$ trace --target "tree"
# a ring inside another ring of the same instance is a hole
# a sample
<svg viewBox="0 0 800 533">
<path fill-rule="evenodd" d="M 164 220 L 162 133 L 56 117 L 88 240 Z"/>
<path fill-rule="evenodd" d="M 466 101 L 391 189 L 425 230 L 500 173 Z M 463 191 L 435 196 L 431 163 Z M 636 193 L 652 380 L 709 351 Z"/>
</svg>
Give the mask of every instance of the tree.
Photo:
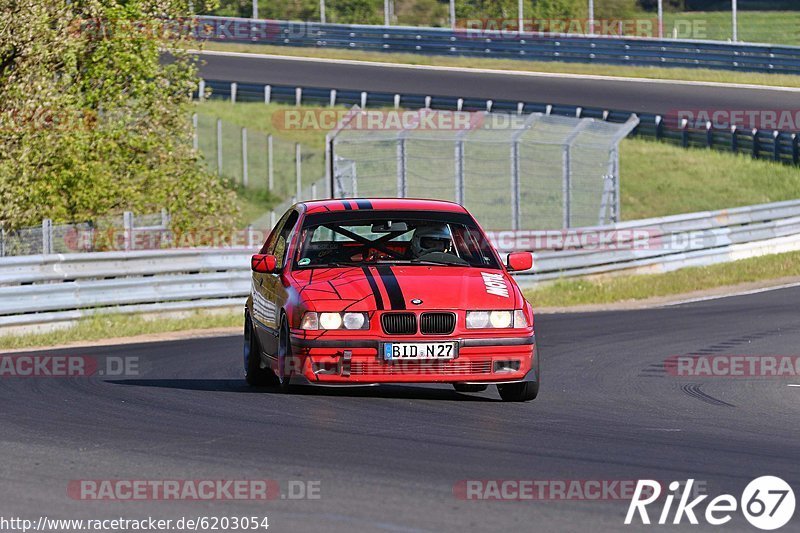
<svg viewBox="0 0 800 533">
<path fill-rule="evenodd" d="M 193 59 L 184 50 L 190 36 L 180 17 L 188 13 L 188 4 L 182 0 L 0 0 L 0 221 L 7 228 L 38 224 L 45 217 L 61 222 L 90 220 L 127 210 L 151 213 L 164 207 L 170 210 L 175 229 L 206 227 L 227 228 L 233 224 L 234 194 L 203 167 L 192 147 L 190 94 L 198 79 Z M 161 61 L 163 48 L 171 49 L 171 61 Z"/>
</svg>

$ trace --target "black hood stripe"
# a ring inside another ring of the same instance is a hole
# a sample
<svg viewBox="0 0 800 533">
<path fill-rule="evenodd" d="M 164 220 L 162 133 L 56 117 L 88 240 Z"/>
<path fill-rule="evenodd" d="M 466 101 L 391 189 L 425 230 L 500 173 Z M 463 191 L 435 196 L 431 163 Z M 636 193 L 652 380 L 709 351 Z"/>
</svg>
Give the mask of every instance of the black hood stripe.
<svg viewBox="0 0 800 533">
<path fill-rule="evenodd" d="M 352 210 L 352 207 L 348 201 L 342 201 L 342 204 L 345 210 Z"/>
<path fill-rule="evenodd" d="M 375 299 L 377 310 L 384 310 L 384 303 L 377 283 L 374 277 L 369 268 L 365 266 L 362 269 L 373 293 Z"/>
<path fill-rule="evenodd" d="M 355 202 L 359 210 L 360 209 L 372 209 L 373 207 L 370 201 L 366 200 L 356 200 Z"/>
<path fill-rule="evenodd" d="M 396 310 L 405 310 L 406 308 L 404 295 L 397 279 L 390 266 L 386 265 L 376 266 L 376 268 L 386 289 L 390 301 L 391 309 Z"/>
</svg>

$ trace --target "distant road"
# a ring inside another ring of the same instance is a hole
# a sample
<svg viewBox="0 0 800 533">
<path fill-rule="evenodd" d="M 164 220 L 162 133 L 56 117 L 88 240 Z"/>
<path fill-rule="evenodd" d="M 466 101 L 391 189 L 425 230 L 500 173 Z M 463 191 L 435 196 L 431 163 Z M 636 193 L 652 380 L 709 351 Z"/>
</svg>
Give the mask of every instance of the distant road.
<svg viewBox="0 0 800 533">
<path fill-rule="evenodd" d="M 800 89 L 763 88 L 747 86 L 741 87 L 690 82 L 674 82 L 663 80 L 606 79 L 562 74 L 490 72 L 365 63 L 359 62 L 238 54 L 222 55 L 218 52 L 204 52 L 203 57 L 206 64 L 200 68 L 203 78 L 265 84 L 309 86 L 343 89 L 513 100 L 598 107 L 638 112 L 665 113 L 671 110 L 722 109 L 742 110 L 763 109 L 800 109 Z"/>
</svg>

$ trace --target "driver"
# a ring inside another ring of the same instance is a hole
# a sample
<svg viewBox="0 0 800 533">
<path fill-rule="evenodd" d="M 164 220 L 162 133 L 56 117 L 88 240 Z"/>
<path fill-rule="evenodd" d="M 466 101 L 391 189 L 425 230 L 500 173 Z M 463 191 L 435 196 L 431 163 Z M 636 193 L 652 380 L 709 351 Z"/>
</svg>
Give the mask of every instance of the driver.
<svg viewBox="0 0 800 533">
<path fill-rule="evenodd" d="M 446 224 L 440 224 L 429 226 L 422 226 L 415 229 L 411 245 L 411 250 L 413 258 L 418 258 L 428 254 L 437 252 L 442 253 L 450 253 L 452 245 L 451 232 Z"/>
</svg>

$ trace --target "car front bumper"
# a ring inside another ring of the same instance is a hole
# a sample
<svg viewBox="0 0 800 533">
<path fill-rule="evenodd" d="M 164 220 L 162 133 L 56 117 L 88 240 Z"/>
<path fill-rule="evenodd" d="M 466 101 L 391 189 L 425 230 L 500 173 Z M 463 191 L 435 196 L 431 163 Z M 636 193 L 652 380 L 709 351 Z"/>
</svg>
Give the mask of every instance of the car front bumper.
<svg viewBox="0 0 800 533">
<path fill-rule="evenodd" d="M 292 334 L 292 352 L 291 362 L 293 374 L 312 384 L 325 385 L 361 385 L 381 383 L 472 383 L 489 384 L 539 380 L 537 348 L 534 335 L 519 337 L 445 339 L 458 343 L 458 356 L 454 359 L 440 360 L 385 361 L 381 356 L 383 340 L 366 339 L 310 338 Z"/>
</svg>

